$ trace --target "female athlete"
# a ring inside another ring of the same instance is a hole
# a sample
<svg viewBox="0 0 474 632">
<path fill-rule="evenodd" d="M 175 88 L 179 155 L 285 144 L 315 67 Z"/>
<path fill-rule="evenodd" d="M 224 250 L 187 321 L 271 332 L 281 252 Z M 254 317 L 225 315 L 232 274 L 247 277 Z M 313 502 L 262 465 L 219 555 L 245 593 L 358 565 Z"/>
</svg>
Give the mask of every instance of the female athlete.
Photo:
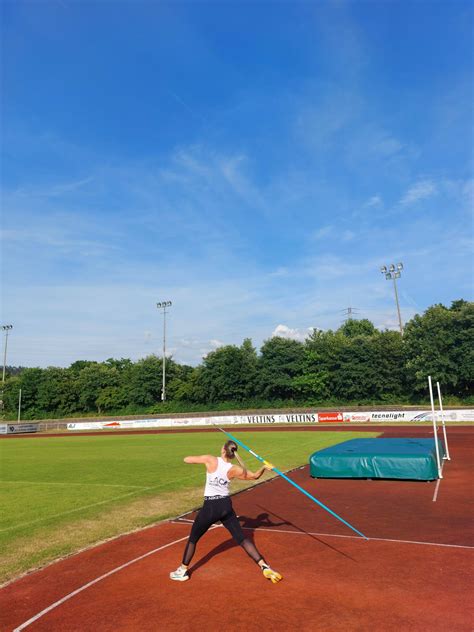
<svg viewBox="0 0 474 632">
<path fill-rule="evenodd" d="M 251 540 L 245 537 L 233 508 L 229 492 L 230 481 L 234 479 L 247 480 L 258 480 L 266 470 L 272 470 L 272 465 L 265 465 L 256 472 L 248 471 L 243 462 L 237 454 L 238 445 L 233 441 L 227 441 L 222 448 L 220 458 L 211 455 L 193 456 L 184 457 L 184 462 L 190 464 L 203 464 L 206 468 L 206 484 L 204 492 L 204 503 L 192 526 L 191 533 L 186 545 L 181 564 L 176 571 L 170 573 L 170 579 L 177 581 L 187 581 L 190 577 L 188 569 L 198 541 L 214 523 L 221 521 L 224 527 L 228 530 L 235 540 L 258 565 L 263 573 L 264 577 L 275 583 L 281 580 L 282 576 L 268 565 Z M 240 465 L 234 465 L 230 462 L 236 457 Z"/>
</svg>

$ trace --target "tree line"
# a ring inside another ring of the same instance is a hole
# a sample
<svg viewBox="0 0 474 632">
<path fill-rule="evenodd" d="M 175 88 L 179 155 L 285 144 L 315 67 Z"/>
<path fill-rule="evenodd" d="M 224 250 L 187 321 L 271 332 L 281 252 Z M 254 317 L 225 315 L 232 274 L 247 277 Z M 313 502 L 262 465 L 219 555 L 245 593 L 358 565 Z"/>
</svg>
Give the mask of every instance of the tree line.
<svg viewBox="0 0 474 632">
<path fill-rule="evenodd" d="M 23 368 L 18 372 L 8 371 L 3 393 L 4 409 L 7 416 L 13 417 L 17 409 L 20 388 L 22 393 L 22 417 L 26 419 L 94 414 L 128 414 L 252 407 L 331 405 L 338 404 L 399 403 L 418 402 L 426 399 L 428 374 L 442 384 L 444 394 L 468 402 L 473 400 L 474 366 L 474 303 L 458 299 L 448 308 L 438 303 L 406 323 L 403 337 L 396 331 L 376 329 L 369 320 L 347 320 L 338 330 L 314 330 L 304 342 L 276 337 L 266 340 L 258 353 L 249 338 L 240 345 L 225 345 L 208 354 L 197 368 L 180 364 L 171 358 L 166 361 L 166 402 L 161 401 L 162 375 L 162 359 L 153 355 L 135 362 L 128 359 L 110 359 L 104 362 L 77 361 L 67 368 Z"/>
</svg>

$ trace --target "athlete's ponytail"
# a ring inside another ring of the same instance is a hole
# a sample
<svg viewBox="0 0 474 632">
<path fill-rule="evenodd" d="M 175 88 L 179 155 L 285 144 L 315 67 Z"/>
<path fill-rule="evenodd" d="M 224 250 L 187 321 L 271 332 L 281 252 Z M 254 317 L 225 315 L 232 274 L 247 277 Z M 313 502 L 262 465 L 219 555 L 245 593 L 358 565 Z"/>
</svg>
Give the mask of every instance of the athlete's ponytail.
<svg viewBox="0 0 474 632">
<path fill-rule="evenodd" d="M 224 449 L 226 458 L 232 459 L 235 457 L 239 463 L 241 467 L 245 470 L 247 469 L 243 461 L 240 457 L 237 452 L 238 446 L 234 441 L 230 440 L 224 444 Z"/>
<path fill-rule="evenodd" d="M 234 441 L 230 440 L 224 444 L 224 446 L 225 454 L 227 459 L 232 459 L 236 456 L 236 452 L 238 447 L 236 443 Z"/>
</svg>

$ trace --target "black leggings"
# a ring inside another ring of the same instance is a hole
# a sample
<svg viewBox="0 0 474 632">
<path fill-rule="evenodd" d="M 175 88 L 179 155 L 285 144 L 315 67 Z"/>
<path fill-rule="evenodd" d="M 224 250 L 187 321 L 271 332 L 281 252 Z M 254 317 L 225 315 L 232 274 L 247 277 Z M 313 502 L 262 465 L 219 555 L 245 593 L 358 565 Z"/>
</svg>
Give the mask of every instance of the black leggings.
<svg viewBox="0 0 474 632">
<path fill-rule="evenodd" d="M 251 558 L 258 563 L 263 559 L 253 543 L 249 539 L 245 537 L 232 505 L 230 497 L 223 497 L 225 498 L 206 499 L 192 526 L 191 533 L 186 546 L 183 557 L 183 564 L 188 566 L 195 552 L 196 545 L 199 540 L 208 530 L 215 523 L 221 521 L 223 525 L 229 532 L 237 543 L 242 546 Z"/>
</svg>

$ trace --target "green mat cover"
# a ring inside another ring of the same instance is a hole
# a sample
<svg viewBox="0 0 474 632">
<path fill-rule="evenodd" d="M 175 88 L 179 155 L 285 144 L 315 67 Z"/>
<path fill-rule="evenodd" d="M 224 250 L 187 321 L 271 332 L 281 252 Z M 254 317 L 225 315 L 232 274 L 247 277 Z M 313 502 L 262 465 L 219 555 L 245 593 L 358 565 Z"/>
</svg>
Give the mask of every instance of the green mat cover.
<svg viewBox="0 0 474 632">
<path fill-rule="evenodd" d="M 434 439 L 388 438 L 376 438 L 374 439 L 353 439 L 313 453 L 310 458 L 310 476 L 317 478 L 376 478 L 422 480 L 433 480 L 438 478 L 436 451 Z M 440 460 L 445 453 L 442 441 L 438 440 Z"/>
</svg>

